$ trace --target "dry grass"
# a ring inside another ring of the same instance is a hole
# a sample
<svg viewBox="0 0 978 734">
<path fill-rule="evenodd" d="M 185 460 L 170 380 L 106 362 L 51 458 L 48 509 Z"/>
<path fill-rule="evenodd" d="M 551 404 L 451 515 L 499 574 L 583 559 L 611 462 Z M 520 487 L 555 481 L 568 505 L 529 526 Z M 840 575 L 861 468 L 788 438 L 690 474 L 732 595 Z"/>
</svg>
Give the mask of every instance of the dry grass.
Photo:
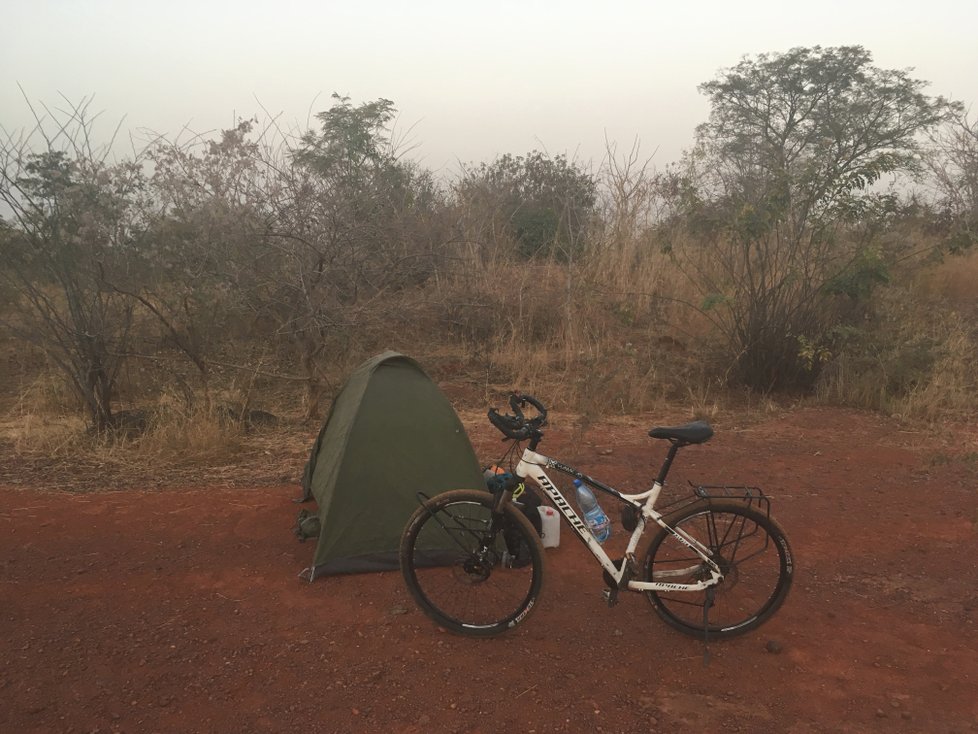
<svg viewBox="0 0 978 734">
<path fill-rule="evenodd" d="M 0 436 L 13 447 L 18 454 L 43 454 L 51 456 L 66 456 L 83 449 L 90 444 L 86 437 L 87 422 L 79 416 L 54 415 L 42 413 L 32 410 L 9 418 L 0 425 Z"/>
<path fill-rule="evenodd" d="M 897 403 L 895 412 L 909 416 L 929 420 L 937 420 L 945 418 L 969 418 L 974 417 L 978 398 L 978 331 L 958 314 L 952 312 L 942 315 L 936 336 L 939 341 L 936 360 L 925 379 Z"/>
<path fill-rule="evenodd" d="M 553 260 L 528 263 L 468 256 L 447 267 L 424 287 L 393 293 L 358 311 L 355 328 L 335 333 L 321 365 L 329 387 L 319 415 L 354 365 L 387 347 L 416 357 L 462 408 L 483 408 L 513 388 L 535 393 L 557 412 L 578 416 L 574 425 L 583 432 L 591 422 L 632 414 L 674 412 L 678 404 L 692 417 L 710 418 L 734 407 L 751 412 L 779 411 L 778 397 L 730 391 L 720 345 L 708 319 L 683 302 L 700 303 L 700 295 L 681 269 L 654 242 L 636 240 L 590 251 L 570 265 Z M 196 404 L 165 391 L 162 398 L 147 371 L 126 383 L 126 401 L 147 411 L 146 429 L 136 434 L 90 435 L 64 382 L 39 363 L 0 427 L 0 440 L 24 466 L 66 466 L 79 459 L 118 475 L 146 476 L 148 466 L 177 478 L 205 466 L 220 473 L 251 462 L 261 463 L 263 452 L 303 457 L 319 425 L 299 423 L 304 392 L 300 382 L 277 383 L 236 374 L 216 375 L 207 395 L 235 395 L 240 403 L 255 399 L 288 419 L 284 427 L 251 435 L 214 408 L 215 400 L 200 399 Z M 978 313 L 978 252 L 925 269 L 919 262 L 876 299 L 877 320 L 833 359 L 818 385 L 817 400 L 864 407 L 933 421 L 945 416 L 971 417 L 978 388 L 978 335 L 972 315 Z M 260 350 L 270 372 L 295 373 L 295 367 L 264 347 Z M 241 344 L 243 354 L 256 345 Z"/>
<path fill-rule="evenodd" d="M 240 464 L 247 444 L 254 444 L 258 436 L 246 437 L 241 425 L 224 419 L 214 410 L 188 409 L 172 398 L 162 398 L 151 411 L 139 411 L 147 416 L 143 430 L 137 430 L 134 423 L 127 429 L 94 434 L 80 413 L 67 411 L 59 400 L 52 402 L 47 380 L 39 380 L 29 386 L 20 397 L 16 408 L 0 424 L 0 481 L 17 484 L 28 478 L 31 483 L 58 489 L 85 489 L 126 486 L 135 483 L 146 487 L 190 483 L 203 473 L 220 482 L 223 468 Z M 267 470 L 276 464 L 263 456 Z M 285 476 L 281 468 L 276 476 Z"/>
<path fill-rule="evenodd" d="M 67 390 L 64 381 L 57 375 L 45 371 L 36 375 L 14 398 L 12 408 L 0 424 L 0 438 L 18 453 L 41 453 L 53 456 L 71 455 L 87 444 L 85 421 L 79 412 L 77 402 Z"/>
<path fill-rule="evenodd" d="M 146 459 L 174 456 L 182 456 L 186 461 L 193 462 L 235 453 L 240 446 L 242 431 L 240 424 L 230 421 L 216 410 L 205 406 L 189 406 L 170 396 L 163 396 L 150 416 L 145 432 L 132 442 L 133 454 Z"/>
<path fill-rule="evenodd" d="M 251 431 L 218 418 L 212 411 L 183 410 L 164 405 L 152 418 L 145 432 L 136 437 L 122 433 L 96 435 L 89 431 L 84 420 L 76 416 L 42 416 L 29 412 L 11 415 L 0 424 L 0 483 L 61 490 L 88 491 L 129 487 L 154 488 L 189 486 L 203 484 L 218 486 L 248 486 L 298 482 L 308 451 L 320 426 L 291 421 Z"/>
<path fill-rule="evenodd" d="M 900 274 L 902 278 L 876 298 L 876 315 L 834 359 L 822 375 L 818 388 L 818 397 L 829 403 L 862 407 L 920 420 L 932 421 L 973 417 L 978 389 L 978 331 L 974 319 L 978 312 L 978 252 L 966 258 L 951 258 L 933 267 L 921 266 Z"/>
<path fill-rule="evenodd" d="M 449 339 L 419 340 L 412 354 L 422 359 L 451 360 L 454 339 L 454 360 L 463 363 L 474 384 L 480 385 L 483 399 L 494 391 L 517 388 L 538 394 L 555 407 L 597 416 L 648 410 L 668 400 L 685 399 L 692 384 L 698 387 L 703 380 L 703 364 L 694 347 L 695 334 L 705 332 L 703 321 L 678 302 L 677 293 L 684 283 L 667 256 L 647 242 L 632 242 L 626 247 L 595 249 L 568 265 L 554 260 L 528 263 L 473 260 L 439 278 L 436 298 L 429 302 L 428 322 L 444 324 Z"/>
<path fill-rule="evenodd" d="M 948 256 L 939 264 L 920 274 L 919 285 L 921 295 L 931 300 L 938 300 L 946 304 L 948 308 L 966 313 L 978 314 L 978 250 L 962 255 Z"/>
</svg>

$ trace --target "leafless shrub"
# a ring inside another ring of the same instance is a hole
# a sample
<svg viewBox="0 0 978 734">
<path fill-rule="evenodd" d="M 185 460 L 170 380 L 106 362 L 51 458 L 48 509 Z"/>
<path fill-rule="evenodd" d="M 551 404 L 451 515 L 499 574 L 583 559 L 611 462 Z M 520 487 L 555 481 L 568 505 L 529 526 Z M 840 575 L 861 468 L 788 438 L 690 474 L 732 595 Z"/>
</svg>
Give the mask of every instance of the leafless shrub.
<svg viewBox="0 0 978 734">
<path fill-rule="evenodd" d="M 938 202 L 947 236 L 947 246 L 953 252 L 960 252 L 978 243 L 978 119 L 971 121 L 966 112 L 959 112 L 956 116 L 932 133 L 930 137 L 931 146 L 924 159 L 937 190 Z"/>
<path fill-rule="evenodd" d="M 14 336 L 43 350 L 67 380 L 85 408 L 93 427 L 100 431 L 112 427 L 112 405 L 119 372 L 132 339 L 134 302 L 111 285 L 126 277 L 128 254 L 139 226 L 136 200 L 144 179 L 138 162 L 112 163 L 109 159 L 110 144 L 96 149 L 91 132 L 95 117 L 89 111 L 91 100 L 36 116 L 36 127 L 20 138 L 8 133 L 0 142 L 0 200 L 10 221 L 0 228 L 0 244 L 4 255 L 0 278 L 8 305 L 1 322 Z"/>
</svg>

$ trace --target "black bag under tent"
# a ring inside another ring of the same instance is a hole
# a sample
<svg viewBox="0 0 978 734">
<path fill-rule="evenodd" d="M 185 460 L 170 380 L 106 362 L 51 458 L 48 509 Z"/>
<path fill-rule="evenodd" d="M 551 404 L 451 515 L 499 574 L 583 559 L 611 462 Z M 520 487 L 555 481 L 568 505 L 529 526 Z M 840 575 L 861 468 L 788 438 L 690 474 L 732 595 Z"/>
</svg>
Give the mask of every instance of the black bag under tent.
<svg viewBox="0 0 978 734">
<path fill-rule="evenodd" d="M 315 499 L 318 504 L 318 540 L 312 564 L 307 571 L 310 580 L 329 574 L 392 570 L 398 568 L 399 538 L 408 519 L 418 506 L 418 491 L 430 497 L 451 489 L 486 488 L 473 448 L 452 405 L 415 360 L 390 350 L 372 358 L 354 370 L 335 399 L 313 448 L 302 478 L 302 502 Z M 315 528 L 306 517 L 297 530 Z"/>
</svg>

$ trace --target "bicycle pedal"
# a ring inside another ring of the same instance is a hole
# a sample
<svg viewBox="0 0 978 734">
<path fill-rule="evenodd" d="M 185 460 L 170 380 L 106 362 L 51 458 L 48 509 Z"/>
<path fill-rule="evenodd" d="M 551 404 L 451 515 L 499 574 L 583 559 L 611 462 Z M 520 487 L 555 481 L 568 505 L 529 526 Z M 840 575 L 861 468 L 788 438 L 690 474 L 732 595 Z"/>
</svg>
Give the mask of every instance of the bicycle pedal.
<svg viewBox="0 0 978 734">
<path fill-rule="evenodd" d="M 603 590 L 602 595 L 605 601 L 609 607 L 614 607 L 618 602 L 618 589 L 607 588 Z"/>
</svg>

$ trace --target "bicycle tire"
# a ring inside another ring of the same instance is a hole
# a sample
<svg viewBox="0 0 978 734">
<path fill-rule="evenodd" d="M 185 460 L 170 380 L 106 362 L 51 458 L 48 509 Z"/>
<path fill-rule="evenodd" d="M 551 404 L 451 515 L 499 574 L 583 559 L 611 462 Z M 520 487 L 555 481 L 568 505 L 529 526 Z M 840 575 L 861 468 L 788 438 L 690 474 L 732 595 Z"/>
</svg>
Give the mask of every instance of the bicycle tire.
<svg viewBox="0 0 978 734">
<path fill-rule="evenodd" d="M 466 636 L 487 637 L 502 633 L 522 623 L 535 607 L 542 588 L 544 572 L 544 554 L 538 535 L 524 515 L 508 503 L 504 508 L 502 527 L 492 528 L 493 494 L 475 490 L 452 490 L 428 500 L 410 518 L 402 535 L 399 553 L 402 573 L 408 589 L 418 606 L 432 619 L 447 630 Z"/>
<path fill-rule="evenodd" d="M 725 577 L 714 589 L 708 610 L 709 590 L 696 592 L 646 592 L 647 597 L 660 618 L 674 628 L 688 635 L 725 639 L 753 630 L 770 618 L 784 602 L 793 580 L 794 561 L 785 533 L 778 523 L 756 508 L 735 500 L 701 500 L 676 511 L 663 520 L 672 528 L 680 528 L 712 551 Z M 689 583 L 710 577 L 705 562 L 663 528 L 652 540 L 644 557 L 643 580 Z"/>
</svg>

